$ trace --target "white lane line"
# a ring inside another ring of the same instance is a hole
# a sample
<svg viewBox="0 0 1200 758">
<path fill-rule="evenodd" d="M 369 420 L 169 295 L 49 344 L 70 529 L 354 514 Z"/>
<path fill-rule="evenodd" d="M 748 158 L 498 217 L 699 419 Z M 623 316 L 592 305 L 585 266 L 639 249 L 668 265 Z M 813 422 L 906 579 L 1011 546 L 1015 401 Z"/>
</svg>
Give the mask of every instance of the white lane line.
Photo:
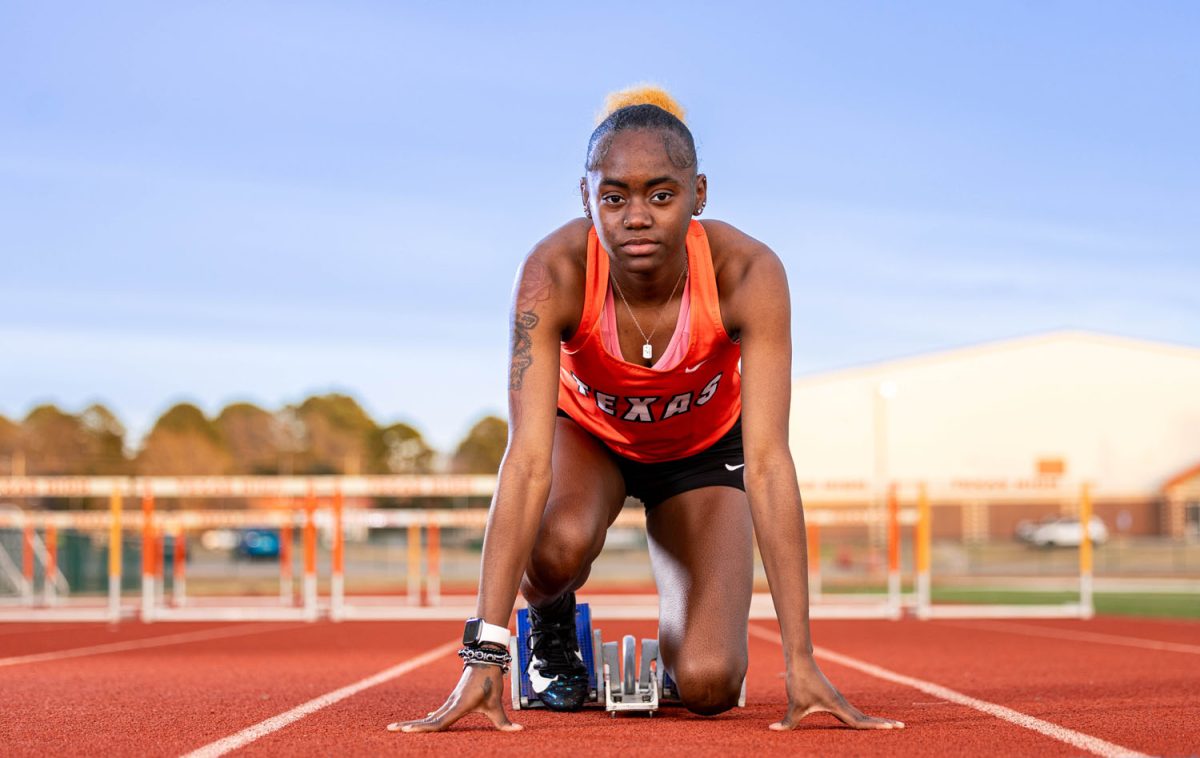
<svg viewBox="0 0 1200 758">
<path fill-rule="evenodd" d="M 947 624 L 969 629 L 989 629 L 1035 636 L 1127 646 L 1155 650 L 1194 654 L 1200 654 L 1200 645 L 1152 640 L 1104 633 L 1084 631 L 1009 622 L 978 622 L 976 623 L 953 623 Z"/>
<path fill-rule="evenodd" d="M 821 647 L 813 647 L 815 656 L 859 671 L 884 680 L 911 687 L 938 698 L 975 709 L 1001 719 L 1106 758 L 1150 758 L 1143 753 L 1079 732 L 1043 720 L 997 704 L 975 698 L 937 684 L 901 674 Z M 750 624 L 751 635 L 780 644 L 782 640 L 778 633 Z"/>
<path fill-rule="evenodd" d="M 403 675 L 413 670 L 444 657 L 461 646 L 461 642 L 455 641 L 437 647 L 425 653 L 384 670 L 367 678 L 315 698 L 288 711 L 267 719 L 230 736 L 209 744 L 187 754 L 182 758 L 217 758 L 285 727 L 321 709 L 334 704 L 357 693 Z"/>
<path fill-rule="evenodd" d="M 258 624 L 250 625 L 238 624 L 220 628 L 152 637 L 98 645 L 4 658 L 0 658 L 0 668 L 13 666 L 135 650 L 159 647 L 287 629 L 306 625 L 304 624 Z"/>
</svg>

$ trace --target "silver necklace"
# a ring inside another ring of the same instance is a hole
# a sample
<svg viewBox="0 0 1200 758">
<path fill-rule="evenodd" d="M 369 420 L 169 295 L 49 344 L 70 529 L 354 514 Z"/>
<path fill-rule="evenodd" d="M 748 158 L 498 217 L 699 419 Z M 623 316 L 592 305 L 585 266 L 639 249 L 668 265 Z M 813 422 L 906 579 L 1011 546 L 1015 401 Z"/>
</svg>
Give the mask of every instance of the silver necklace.
<svg viewBox="0 0 1200 758">
<path fill-rule="evenodd" d="M 644 360 L 651 360 L 653 352 L 651 344 L 652 339 L 662 321 L 662 317 L 666 307 L 673 298 L 688 270 L 687 261 L 685 257 L 685 264 L 669 296 L 660 308 L 654 327 L 649 336 L 643 330 L 630 305 L 614 276 L 610 272 L 610 279 L 619 294 L 644 341 L 642 356 Z"/>
</svg>

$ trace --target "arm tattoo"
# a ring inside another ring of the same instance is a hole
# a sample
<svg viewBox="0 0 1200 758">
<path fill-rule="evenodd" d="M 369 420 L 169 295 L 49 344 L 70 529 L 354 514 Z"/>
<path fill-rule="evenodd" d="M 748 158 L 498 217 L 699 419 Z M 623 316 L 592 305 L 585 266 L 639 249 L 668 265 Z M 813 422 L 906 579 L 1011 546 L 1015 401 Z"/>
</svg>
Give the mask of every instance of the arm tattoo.
<svg viewBox="0 0 1200 758">
<path fill-rule="evenodd" d="M 522 389 L 525 372 L 533 362 L 531 330 L 539 323 L 540 319 L 535 310 L 540 303 L 549 299 L 551 285 L 549 272 L 546 265 L 536 260 L 530 260 L 525 267 L 518 289 L 512 336 L 509 391 L 518 391 Z"/>
<path fill-rule="evenodd" d="M 493 690 L 492 680 L 489 678 L 484 680 L 482 687 L 485 698 L 490 699 L 491 694 Z"/>
<path fill-rule="evenodd" d="M 525 311 L 518 314 L 515 319 L 512 340 L 512 356 L 510 368 L 510 376 L 509 389 L 514 391 L 522 389 L 525 371 L 533 363 L 532 350 L 532 340 L 528 331 L 535 327 L 539 320 L 538 316 L 532 311 Z"/>
</svg>

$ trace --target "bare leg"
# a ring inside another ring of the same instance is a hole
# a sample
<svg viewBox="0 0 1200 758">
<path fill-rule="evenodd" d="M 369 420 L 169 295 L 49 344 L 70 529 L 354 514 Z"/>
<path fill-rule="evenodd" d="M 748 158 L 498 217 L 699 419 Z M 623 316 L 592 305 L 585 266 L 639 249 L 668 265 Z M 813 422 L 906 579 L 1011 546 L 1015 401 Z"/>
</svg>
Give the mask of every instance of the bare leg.
<svg viewBox="0 0 1200 758">
<path fill-rule="evenodd" d="M 679 688 L 679 694 L 690 711 L 710 716 L 736 706 L 748 663 L 747 636 L 748 615 L 753 583 L 753 530 L 746 494 L 734 488 L 717 486 L 697 489 L 666 500 L 649 512 L 647 521 L 651 557 L 660 599 L 659 641 L 664 664 Z"/>
<path fill-rule="evenodd" d="M 552 480 L 550 493 L 531 558 L 521 585 L 522 594 L 531 606 L 542 607 L 583 585 L 589 575 L 591 565 L 603 547 L 608 527 L 618 515 L 625 499 L 624 481 L 611 455 L 603 445 L 572 421 L 559 416 L 556 426 L 552 456 Z"/>
</svg>

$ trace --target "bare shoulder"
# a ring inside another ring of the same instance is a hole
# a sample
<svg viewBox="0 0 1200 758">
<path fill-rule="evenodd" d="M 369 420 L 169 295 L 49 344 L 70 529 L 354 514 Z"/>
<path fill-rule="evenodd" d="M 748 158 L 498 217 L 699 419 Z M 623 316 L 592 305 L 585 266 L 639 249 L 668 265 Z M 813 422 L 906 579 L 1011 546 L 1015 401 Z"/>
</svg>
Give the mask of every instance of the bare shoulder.
<svg viewBox="0 0 1200 758">
<path fill-rule="evenodd" d="M 578 320 L 586 272 L 587 239 L 591 223 L 585 219 L 573 219 L 552 232 L 533 246 L 525 258 L 517 275 L 515 302 L 517 312 L 531 310 L 543 301 L 548 301 L 549 311 L 546 315 L 555 320 L 557 329 L 570 332 Z"/>
<path fill-rule="evenodd" d="M 766 244 L 728 223 L 715 220 L 701 221 L 708 237 L 719 290 L 722 294 L 722 301 L 726 300 L 726 293 L 732 295 L 733 291 L 752 279 L 785 277 L 782 263 L 773 250 Z"/>
<path fill-rule="evenodd" d="M 561 276 L 569 279 L 577 271 L 581 276 L 586 268 L 586 255 L 588 232 L 591 227 L 590 221 L 583 219 L 573 219 L 549 234 L 533 246 L 525 261 L 526 268 L 532 262 L 549 269 L 551 275 L 557 278 Z"/>
</svg>

